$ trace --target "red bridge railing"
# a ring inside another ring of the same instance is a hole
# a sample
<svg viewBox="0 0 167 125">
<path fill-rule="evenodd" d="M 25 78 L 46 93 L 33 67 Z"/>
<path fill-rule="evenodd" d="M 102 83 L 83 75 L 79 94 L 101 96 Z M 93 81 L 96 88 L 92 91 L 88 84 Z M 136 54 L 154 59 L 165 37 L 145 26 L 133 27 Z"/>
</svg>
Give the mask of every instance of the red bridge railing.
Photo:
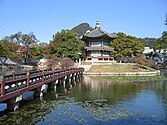
<svg viewBox="0 0 167 125">
<path fill-rule="evenodd" d="M 22 94 L 22 93 L 39 87 L 43 85 L 43 84 L 47 84 L 51 82 L 56 81 L 56 80 L 75 73 L 80 73 L 84 71 L 84 69 L 82 68 L 68 68 L 70 69 L 52 70 L 42 71 L 38 71 L 18 73 L 14 73 L 10 75 L 7 75 L 3 76 L 1 81 L 0 82 L 0 102 L 1 102 L 15 96 Z"/>
</svg>

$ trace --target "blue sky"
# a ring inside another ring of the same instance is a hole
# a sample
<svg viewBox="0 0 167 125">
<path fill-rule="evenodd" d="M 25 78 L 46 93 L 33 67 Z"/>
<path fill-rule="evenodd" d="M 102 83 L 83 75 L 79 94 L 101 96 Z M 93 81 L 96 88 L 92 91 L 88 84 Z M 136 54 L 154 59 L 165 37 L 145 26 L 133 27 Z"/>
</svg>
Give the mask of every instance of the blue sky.
<svg viewBox="0 0 167 125">
<path fill-rule="evenodd" d="M 143 38 L 146 37 L 153 37 L 157 38 L 161 36 L 161 33 L 167 29 L 167 27 L 164 25 L 165 15 L 167 12 L 167 0 L 0 0 L 0 39 L 5 36 L 10 36 L 8 35 L 14 34 L 20 31 L 23 33 L 35 32 L 34 33 L 41 42 L 49 42 L 52 38 L 53 34 L 54 34 L 62 29 L 70 29 L 79 24 L 85 22 L 89 23 L 93 28 L 97 20 L 99 20 L 102 29 L 108 32 L 123 32 L 130 35 Z"/>
</svg>

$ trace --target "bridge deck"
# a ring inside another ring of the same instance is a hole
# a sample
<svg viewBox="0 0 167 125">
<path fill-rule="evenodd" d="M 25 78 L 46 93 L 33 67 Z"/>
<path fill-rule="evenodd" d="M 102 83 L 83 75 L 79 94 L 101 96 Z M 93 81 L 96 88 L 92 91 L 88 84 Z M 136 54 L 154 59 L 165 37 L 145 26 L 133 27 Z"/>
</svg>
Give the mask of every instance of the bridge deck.
<svg viewBox="0 0 167 125">
<path fill-rule="evenodd" d="M 10 75 L 7 75 L 3 76 L 1 81 L 0 82 L 0 102 L 2 102 L 6 100 L 19 95 L 25 92 L 39 87 L 43 85 L 44 84 L 48 84 L 57 80 L 63 78 L 72 74 L 79 73 L 81 73 L 85 70 L 82 68 L 71 68 L 67 69 L 56 70 L 44 71 L 38 71 L 28 72 L 18 73 L 14 73 Z"/>
</svg>

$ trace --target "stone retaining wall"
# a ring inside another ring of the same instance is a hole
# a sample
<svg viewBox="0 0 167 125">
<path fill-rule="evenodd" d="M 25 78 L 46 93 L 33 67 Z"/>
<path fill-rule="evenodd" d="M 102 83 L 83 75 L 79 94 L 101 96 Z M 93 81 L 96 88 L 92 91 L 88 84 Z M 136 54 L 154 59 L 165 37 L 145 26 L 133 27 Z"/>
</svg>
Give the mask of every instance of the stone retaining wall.
<svg viewBox="0 0 167 125">
<path fill-rule="evenodd" d="M 124 72 L 110 73 L 98 73 L 84 72 L 84 75 L 98 75 L 105 76 L 103 75 L 114 76 L 159 76 L 160 75 L 160 71 L 158 70 L 159 71 L 151 72 Z"/>
</svg>

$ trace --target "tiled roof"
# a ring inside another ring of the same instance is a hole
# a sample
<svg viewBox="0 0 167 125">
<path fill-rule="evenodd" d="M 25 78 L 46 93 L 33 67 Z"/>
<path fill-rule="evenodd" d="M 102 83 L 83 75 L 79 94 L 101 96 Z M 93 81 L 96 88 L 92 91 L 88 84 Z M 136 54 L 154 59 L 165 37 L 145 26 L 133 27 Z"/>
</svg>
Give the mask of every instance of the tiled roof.
<svg viewBox="0 0 167 125">
<path fill-rule="evenodd" d="M 115 34 L 111 34 L 104 31 L 99 28 L 96 28 L 95 30 L 88 32 L 87 32 L 82 36 L 84 37 L 88 37 L 92 38 L 104 36 L 108 36 L 110 38 L 117 38 L 117 35 Z"/>
</svg>

